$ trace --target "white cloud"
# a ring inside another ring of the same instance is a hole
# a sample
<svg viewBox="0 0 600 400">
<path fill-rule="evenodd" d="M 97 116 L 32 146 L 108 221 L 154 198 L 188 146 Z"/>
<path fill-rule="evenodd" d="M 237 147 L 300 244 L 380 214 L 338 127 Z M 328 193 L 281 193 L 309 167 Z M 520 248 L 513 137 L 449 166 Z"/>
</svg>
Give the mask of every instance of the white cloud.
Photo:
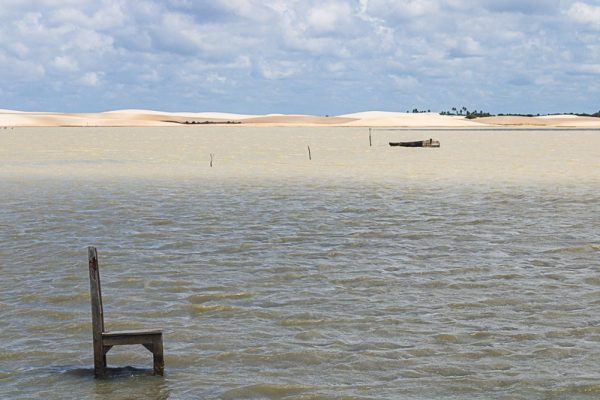
<svg viewBox="0 0 600 400">
<path fill-rule="evenodd" d="M 579 23 L 586 24 L 590 26 L 595 28 L 600 29 L 600 6 L 596 6 L 592 5 L 582 2 L 576 2 L 568 9 L 567 14 L 571 19 Z"/>
<path fill-rule="evenodd" d="M 418 84 L 418 80 L 413 76 L 404 76 L 390 75 L 390 77 L 395 87 L 402 90 L 412 89 L 416 87 Z"/>
<path fill-rule="evenodd" d="M 142 73 L 139 77 L 142 81 L 151 82 L 158 82 L 161 80 L 161 76 L 157 70 L 153 69 L 149 71 Z"/>
<path fill-rule="evenodd" d="M 23 59 L 30 55 L 30 51 L 29 48 L 22 43 L 20 42 L 14 42 L 16 43 L 11 43 L 8 45 L 8 49 L 12 51 L 12 52 L 20 58 Z"/>
<path fill-rule="evenodd" d="M 291 61 L 284 61 L 263 61 L 260 66 L 260 69 L 263 77 L 269 80 L 274 80 L 292 77 L 294 75 L 300 73 L 301 67 L 298 63 Z"/>
<path fill-rule="evenodd" d="M 471 57 L 480 56 L 482 52 L 481 44 L 474 39 L 468 36 L 459 38 L 450 37 L 446 39 L 446 45 L 449 50 L 449 54 L 453 57 Z"/>
<path fill-rule="evenodd" d="M 214 72 L 211 73 L 210 72 L 206 78 L 206 81 L 210 83 L 216 83 L 221 84 L 226 83 L 228 79 L 226 77 Z"/>
<path fill-rule="evenodd" d="M 8 84 L 14 84 L 14 81 L 22 82 L 26 85 L 31 85 L 31 83 L 44 79 L 46 75 L 46 71 L 43 65 L 30 61 L 26 61 L 8 57 L 0 52 L 0 75 L 2 78 L 2 86 L 8 86 Z"/>
<path fill-rule="evenodd" d="M 331 73 L 340 73 L 346 70 L 347 69 L 345 64 L 341 62 L 333 62 L 331 63 L 327 63 L 325 66 L 326 70 Z"/>
<path fill-rule="evenodd" d="M 78 69 L 78 65 L 77 61 L 74 60 L 68 56 L 58 56 L 53 59 L 52 65 L 57 69 L 62 71 L 71 72 L 76 72 Z"/>
<path fill-rule="evenodd" d="M 84 85 L 86 86 L 95 87 L 100 83 L 100 78 L 97 72 L 87 72 L 80 78 L 79 82 Z"/>
<path fill-rule="evenodd" d="M 252 0 L 217 0 L 217 3 L 226 10 L 240 17 L 263 23 L 267 22 L 270 18 L 271 14 L 269 5 L 270 1 Z"/>
<path fill-rule="evenodd" d="M 437 14 L 440 10 L 440 2 L 432 0 L 364 0 L 362 4 L 364 11 L 369 14 L 385 20 L 392 21 L 399 19 L 406 19 L 423 17 L 429 15 L 429 16 Z"/>
<path fill-rule="evenodd" d="M 600 75 L 600 63 L 598 64 L 587 64 L 579 65 L 574 68 L 576 72 L 584 74 Z"/>
<path fill-rule="evenodd" d="M 326 33 L 339 32 L 340 28 L 349 24 L 352 18 L 352 9 L 347 3 L 337 2 L 331 2 L 317 5 L 308 11 L 308 20 L 309 26 L 319 33 Z"/>
</svg>

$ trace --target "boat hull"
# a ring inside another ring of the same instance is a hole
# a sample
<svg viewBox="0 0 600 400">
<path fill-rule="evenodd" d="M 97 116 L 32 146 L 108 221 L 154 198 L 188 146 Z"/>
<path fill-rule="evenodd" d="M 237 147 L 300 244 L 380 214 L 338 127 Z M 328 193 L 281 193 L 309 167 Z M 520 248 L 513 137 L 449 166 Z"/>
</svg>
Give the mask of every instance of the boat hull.
<svg viewBox="0 0 600 400">
<path fill-rule="evenodd" d="M 417 141 L 403 142 L 389 142 L 390 147 L 391 146 L 410 147 L 428 147 L 435 148 L 440 147 L 440 142 L 432 139 L 428 139 L 428 140 Z"/>
</svg>

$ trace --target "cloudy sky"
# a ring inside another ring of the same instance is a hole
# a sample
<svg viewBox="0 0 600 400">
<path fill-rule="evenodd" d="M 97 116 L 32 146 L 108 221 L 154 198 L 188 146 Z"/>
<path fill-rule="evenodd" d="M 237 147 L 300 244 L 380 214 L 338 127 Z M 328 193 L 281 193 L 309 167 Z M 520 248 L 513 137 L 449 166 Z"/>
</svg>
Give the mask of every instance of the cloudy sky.
<svg viewBox="0 0 600 400">
<path fill-rule="evenodd" d="M 245 113 L 303 113 L 329 115 L 368 110 L 404 111 L 415 108 L 441 111 L 456 106 L 493 112 L 550 113 L 563 111 L 592 112 L 600 110 L 600 0 L 113 0 L 0 0 L 0 108 L 43 111 L 101 111 L 125 108 L 144 108 L 171 111 L 221 111 Z"/>
</svg>

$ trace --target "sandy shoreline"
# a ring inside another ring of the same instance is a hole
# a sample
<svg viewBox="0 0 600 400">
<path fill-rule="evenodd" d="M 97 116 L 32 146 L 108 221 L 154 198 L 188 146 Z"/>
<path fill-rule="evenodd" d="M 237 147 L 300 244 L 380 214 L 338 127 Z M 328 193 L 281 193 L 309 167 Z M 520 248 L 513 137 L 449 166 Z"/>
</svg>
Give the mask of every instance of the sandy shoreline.
<svg viewBox="0 0 600 400">
<path fill-rule="evenodd" d="M 277 114 L 261 115 L 249 115 L 214 112 L 165 112 L 146 110 L 120 110 L 96 113 L 73 113 L 27 112 L 8 110 L 0 110 L 0 127 L 58 127 L 62 126 L 81 127 L 115 126 L 126 127 L 144 126 L 227 125 L 233 124 L 247 126 L 320 126 L 357 127 L 460 128 L 515 127 L 600 128 L 600 118 L 565 115 L 558 115 L 534 117 L 504 116 L 481 118 L 469 120 L 462 116 L 447 116 L 436 113 L 409 113 L 370 111 L 336 116 L 288 115 Z"/>
</svg>

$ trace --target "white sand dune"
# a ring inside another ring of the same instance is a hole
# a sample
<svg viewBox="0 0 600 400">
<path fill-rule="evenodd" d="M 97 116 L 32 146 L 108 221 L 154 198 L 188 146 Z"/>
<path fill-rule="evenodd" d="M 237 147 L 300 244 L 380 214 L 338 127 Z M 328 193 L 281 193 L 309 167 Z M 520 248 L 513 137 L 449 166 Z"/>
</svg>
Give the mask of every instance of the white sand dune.
<svg viewBox="0 0 600 400">
<path fill-rule="evenodd" d="M 351 118 L 355 120 L 347 124 L 349 126 L 363 126 L 386 127 L 475 127 L 481 125 L 477 122 L 473 121 L 460 116 L 446 116 L 435 113 L 409 113 L 395 112 L 371 111 L 338 116 L 344 118 Z"/>
<path fill-rule="evenodd" d="M 556 114 L 552 115 L 547 115 L 537 116 L 534 118 L 543 119 L 553 119 L 557 118 L 566 119 L 575 119 L 580 118 L 576 115 L 568 114 Z"/>
<path fill-rule="evenodd" d="M 283 126 L 313 126 L 326 125 L 330 126 L 332 125 L 336 126 L 343 125 L 355 121 L 353 118 L 335 117 L 322 117 L 306 115 L 267 115 L 253 118 L 249 118 L 241 121 L 244 124 L 271 125 L 270 126 L 276 125 Z"/>
<path fill-rule="evenodd" d="M 242 120 L 244 119 L 258 117 L 258 115 L 241 114 L 218 112 L 169 112 L 149 110 L 139 109 L 125 109 L 121 110 L 108 111 L 102 114 L 113 115 L 150 115 L 159 116 L 167 118 L 171 116 L 194 118 L 218 119 L 227 120 Z"/>
<path fill-rule="evenodd" d="M 281 114 L 253 115 L 218 112 L 168 112 L 138 109 L 126 109 L 95 113 L 72 113 L 28 112 L 9 110 L 0 110 L 0 126 L 13 127 L 26 126 L 31 127 L 74 126 L 176 126 L 187 123 L 208 123 L 225 124 L 231 122 L 252 126 L 322 126 L 375 127 L 460 127 L 464 128 L 494 126 L 555 127 L 600 127 L 600 118 L 582 117 L 571 115 L 557 115 L 538 117 L 504 116 L 481 118 L 469 120 L 461 116 L 447 116 L 434 113 L 409 113 L 376 111 L 360 112 L 330 117 L 307 115 L 287 115 Z"/>
</svg>

